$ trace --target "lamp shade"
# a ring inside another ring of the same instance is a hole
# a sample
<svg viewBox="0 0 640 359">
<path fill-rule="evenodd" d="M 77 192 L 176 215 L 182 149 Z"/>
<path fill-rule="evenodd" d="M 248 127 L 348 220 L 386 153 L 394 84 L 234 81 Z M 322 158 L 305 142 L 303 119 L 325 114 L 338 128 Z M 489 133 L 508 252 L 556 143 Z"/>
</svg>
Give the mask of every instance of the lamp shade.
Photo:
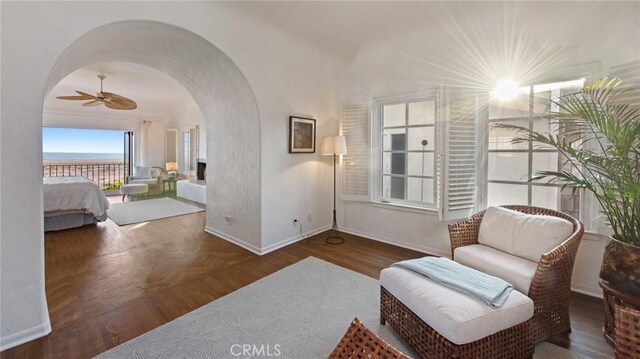
<svg viewBox="0 0 640 359">
<path fill-rule="evenodd" d="M 166 165 L 166 171 L 177 171 L 177 163 L 175 162 L 167 162 Z"/>
<path fill-rule="evenodd" d="M 321 148 L 321 155 L 342 155 L 347 154 L 347 149 L 346 140 L 345 136 L 327 136 L 322 139 Z"/>
</svg>

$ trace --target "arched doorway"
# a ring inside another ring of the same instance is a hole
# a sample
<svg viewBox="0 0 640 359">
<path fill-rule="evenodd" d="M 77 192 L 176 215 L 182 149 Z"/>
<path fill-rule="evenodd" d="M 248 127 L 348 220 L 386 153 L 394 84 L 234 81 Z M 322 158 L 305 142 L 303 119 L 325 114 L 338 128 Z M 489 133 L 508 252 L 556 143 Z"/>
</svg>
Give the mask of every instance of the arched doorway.
<svg viewBox="0 0 640 359">
<path fill-rule="evenodd" d="M 129 62 L 151 67 L 168 75 L 181 84 L 193 97 L 203 114 L 207 135 L 207 230 L 260 247 L 260 128 L 257 104 L 249 84 L 243 74 L 229 57 L 206 40 L 191 32 L 172 25 L 151 21 L 134 20 L 114 23 L 97 28 L 87 33 L 74 42 L 59 58 L 48 78 L 45 95 L 61 80 L 70 73 L 80 68 L 99 62 Z"/>
</svg>

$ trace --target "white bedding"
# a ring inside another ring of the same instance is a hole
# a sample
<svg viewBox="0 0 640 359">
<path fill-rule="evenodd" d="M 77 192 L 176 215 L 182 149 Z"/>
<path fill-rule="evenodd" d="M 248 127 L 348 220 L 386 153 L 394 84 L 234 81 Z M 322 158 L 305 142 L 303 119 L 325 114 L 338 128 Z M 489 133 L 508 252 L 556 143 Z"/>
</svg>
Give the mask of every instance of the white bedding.
<svg viewBox="0 0 640 359">
<path fill-rule="evenodd" d="M 109 207 L 109 203 L 106 197 L 98 185 L 85 177 L 43 177 L 43 189 L 44 213 L 64 211 L 83 210 L 102 220 L 106 219 L 106 212 Z"/>
</svg>

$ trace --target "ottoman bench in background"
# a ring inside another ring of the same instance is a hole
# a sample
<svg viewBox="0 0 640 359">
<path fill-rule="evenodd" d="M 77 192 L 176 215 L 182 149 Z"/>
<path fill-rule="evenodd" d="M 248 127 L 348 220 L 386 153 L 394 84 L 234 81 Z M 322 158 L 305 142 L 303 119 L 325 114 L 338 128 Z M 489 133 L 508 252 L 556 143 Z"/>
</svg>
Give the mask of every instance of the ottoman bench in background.
<svg viewBox="0 0 640 359">
<path fill-rule="evenodd" d="M 493 308 L 469 296 L 439 284 L 419 274 L 403 268 L 392 267 L 382 270 L 380 278 L 381 289 L 380 308 L 380 321 L 383 325 L 387 322 L 397 332 L 424 358 L 498 358 L 503 359 L 532 358 L 534 350 L 533 338 L 530 329 L 531 319 L 534 313 L 534 304 L 532 300 L 514 289 L 500 308 Z"/>
<path fill-rule="evenodd" d="M 149 188 L 147 184 L 125 184 L 120 187 L 120 193 L 123 195 L 122 200 L 124 202 L 126 196 L 129 196 L 131 200 L 133 196 L 137 194 L 143 194 L 148 192 Z"/>
</svg>

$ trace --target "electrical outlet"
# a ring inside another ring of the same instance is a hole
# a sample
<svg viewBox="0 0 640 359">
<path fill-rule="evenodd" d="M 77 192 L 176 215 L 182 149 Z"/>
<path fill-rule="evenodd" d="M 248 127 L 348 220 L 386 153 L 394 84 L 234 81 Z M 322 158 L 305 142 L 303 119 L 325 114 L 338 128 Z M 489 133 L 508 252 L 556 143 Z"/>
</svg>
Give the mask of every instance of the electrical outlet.
<svg viewBox="0 0 640 359">
<path fill-rule="evenodd" d="M 227 215 L 224 217 L 226 222 L 230 222 L 231 221 L 231 217 Z"/>
<path fill-rule="evenodd" d="M 313 215 L 309 214 L 307 216 L 307 222 L 310 223 L 312 222 L 312 216 Z"/>
<path fill-rule="evenodd" d="M 292 222 L 292 225 L 294 228 L 297 227 L 298 223 L 298 221 L 295 217 Z"/>
</svg>

